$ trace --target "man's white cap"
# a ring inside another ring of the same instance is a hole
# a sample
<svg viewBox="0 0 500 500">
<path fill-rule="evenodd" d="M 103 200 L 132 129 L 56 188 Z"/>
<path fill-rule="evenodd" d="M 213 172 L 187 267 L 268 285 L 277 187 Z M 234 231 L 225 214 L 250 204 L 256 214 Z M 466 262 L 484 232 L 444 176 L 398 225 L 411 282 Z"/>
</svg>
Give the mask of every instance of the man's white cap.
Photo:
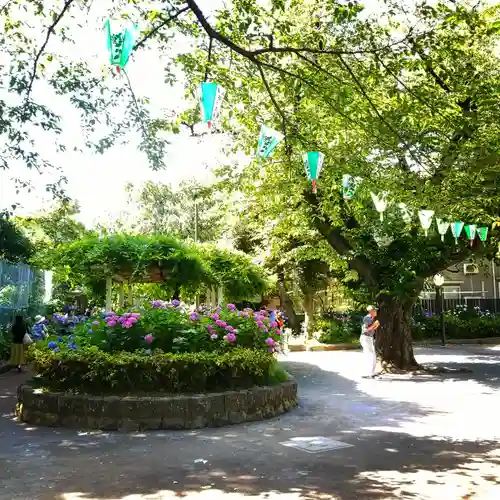
<svg viewBox="0 0 500 500">
<path fill-rule="evenodd" d="M 377 310 L 377 308 L 375 306 L 371 305 L 370 305 L 365 309 L 369 312 L 374 311 L 372 310 Z"/>
</svg>

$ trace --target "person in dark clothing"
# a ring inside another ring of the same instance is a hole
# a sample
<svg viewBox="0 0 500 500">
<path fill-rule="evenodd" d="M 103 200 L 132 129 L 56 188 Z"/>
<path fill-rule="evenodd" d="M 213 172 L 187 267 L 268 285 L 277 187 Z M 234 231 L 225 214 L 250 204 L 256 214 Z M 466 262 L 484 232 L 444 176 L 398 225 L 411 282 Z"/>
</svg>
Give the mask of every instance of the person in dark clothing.
<svg viewBox="0 0 500 500">
<path fill-rule="evenodd" d="M 25 352 L 24 337 L 28 332 L 28 328 L 24 321 L 21 315 L 16 316 L 13 324 L 11 328 L 12 337 L 11 350 L 11 355 L 9 361 L 9 365 L 16 366 L 19 372 L 22 372 L 22 366 L 26 364 L 25 356 Z"/>
</svg>

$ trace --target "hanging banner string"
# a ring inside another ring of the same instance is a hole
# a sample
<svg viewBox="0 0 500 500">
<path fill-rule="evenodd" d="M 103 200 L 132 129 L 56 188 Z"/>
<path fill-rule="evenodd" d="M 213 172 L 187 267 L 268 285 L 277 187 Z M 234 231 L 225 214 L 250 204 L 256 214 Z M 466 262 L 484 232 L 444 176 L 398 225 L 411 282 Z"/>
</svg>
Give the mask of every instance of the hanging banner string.
<svg viewBox="0 0 500 500">
<path fill-rule="evenodd" d="M 147 130 L 141 115 L 141 109 L 137 100 L 136 96 L 132 87 L 130 79 L 125 69 L 123 68 L 121 72 L 125 75 L 127 83 L 134 103 L 140 124 L 141 129 L 143 134 L 146 139 L 147 136 Z"/>
<path fill-rule="evenodd" d="M 208 80 L 211 61 L 213 43 L 213 39 L 210 35 L 209 42 L 208 53 L 205 71 L 204 80 L 206 83 Z"/>
</svg>

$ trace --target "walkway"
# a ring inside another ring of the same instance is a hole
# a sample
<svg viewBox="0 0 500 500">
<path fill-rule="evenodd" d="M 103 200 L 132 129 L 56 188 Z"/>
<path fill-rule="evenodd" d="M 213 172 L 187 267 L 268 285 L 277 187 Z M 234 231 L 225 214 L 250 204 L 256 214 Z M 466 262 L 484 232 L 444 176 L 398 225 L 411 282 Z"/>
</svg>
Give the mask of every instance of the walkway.
<svg viewBox="0 0 500 500">
<path fill-rule="evenodd" d="M 357 352 L 307 352 L 290 354 L 286 359 L 287 368 L 298 378 L 302 407 L 280 418 L 255 424 L 189 432 L 154 432 L 146 434 L 87 433 L 61 429 L 32 428 L 15 423 L 9 413 L 14 403 L 16 385 L 23 376 L 14 373 L 0 376 L 0 500 L 81 500 L 155 500 L 185 497 L 195 500 L 238 500 L 244 496 L 266 499 L 300 500 L 355 500 L 390 499 L 419 500 L 500 499 L 500 418 L 497 411 L 500 380 L 500 351 L 469 348 L 420 349 L 416 352 L 422 362 L 471 367 L 475 373 L 415 378 L 401 376 L 359 381 L 357 370 L 362 354 Z"/>
</svg>

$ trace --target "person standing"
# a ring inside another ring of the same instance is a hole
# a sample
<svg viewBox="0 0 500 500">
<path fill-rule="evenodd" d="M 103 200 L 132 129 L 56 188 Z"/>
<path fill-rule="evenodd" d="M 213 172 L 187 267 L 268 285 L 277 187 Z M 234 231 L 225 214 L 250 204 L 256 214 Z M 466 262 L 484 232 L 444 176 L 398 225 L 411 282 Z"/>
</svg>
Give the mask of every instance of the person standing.
<svg viewBox="0 0 500 500">
<path fill-rule="evenodd" d="M 11 366 L 15 366 L 19 372 L 23 371 L 22 367 L 26 364 L 25 355 L 25 337 L 28 333 L 28 328 L 22 316 L 19 315 L 15 317 L 14 322 L 11 327 L 12 338 L 10 358 L 8 364 Z"/>
<path fill-rule="evenodd" d="M 376 371 L 376 354 L 374 340 L 374 336 L 376 331 L 380 325 L 379 321 L 376 319 L 377 313 L 377 309 L 373 306 L 368 306 L 367 309 L 368 314 L 363 318 L 361 335 L 360 336 L 360 343 L 362 347 L 364 356 L 365 356 L 368 368 L 368 373 L 362 377 L 365 378 L 373 378 L 377 376 Z"/>
</svg>

